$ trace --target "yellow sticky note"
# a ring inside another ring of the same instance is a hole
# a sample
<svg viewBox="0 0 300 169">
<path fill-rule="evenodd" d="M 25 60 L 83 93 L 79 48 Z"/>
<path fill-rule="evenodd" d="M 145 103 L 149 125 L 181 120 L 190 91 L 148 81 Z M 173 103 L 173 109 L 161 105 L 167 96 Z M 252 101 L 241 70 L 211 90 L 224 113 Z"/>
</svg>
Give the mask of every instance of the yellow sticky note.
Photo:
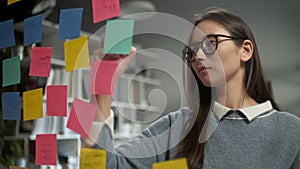
<svg viewBox="0 0 300 169">
<path fill-rule="evenodd" d="M 10 5 L 16 2 L 21 1 L 19 0 L 8 0 L 7 3 L 7 5 Z"/>
<path fill-rule="evenodd" d="M 68 72 L 89 66 L 89 57 L 88 42 L 88 38 L 87 36 L 83 36 L 76 39 L 70 40 L 64 43 L 64 51 L 66 66 L 66 72 Z"/>
<path fill-rule="evenodd" d="M 83 148 L 82 147 L 80 154 L 80 169 L 106 169 L 106 151 L 102 150 L 95 149 Z"/>
<path fill-rule="evenodd" d="M 153 169 L 188 169 L 188 166 L 186 158 L 181 158 L 179 159 L 171 160 L 163 162 L 155 163 L 153 165 Z"/>
<path fill-rule="evenodd" d="M 14 166 L 9 166 L 9 169 L 26 169 L 28 168 Z"/>
<path fill-rule="evenodd" d="M 43 90 L 42 88 L 38 88 L 38 89 L 31 90 L 29 91 L 23 92 L 23 120 L 31 120 L 44 117 L 43 116 L 43 99 L 42 101 Z"/>
</svg>

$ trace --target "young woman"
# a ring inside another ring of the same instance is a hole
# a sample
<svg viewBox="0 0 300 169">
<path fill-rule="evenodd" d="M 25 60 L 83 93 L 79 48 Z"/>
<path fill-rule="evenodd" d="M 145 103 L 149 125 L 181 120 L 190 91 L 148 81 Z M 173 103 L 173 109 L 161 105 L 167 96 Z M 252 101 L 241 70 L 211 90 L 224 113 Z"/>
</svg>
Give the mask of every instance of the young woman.
<svg viewBox="0 0 300 169">
<path fill-rule="evenodd" d="M 106 123 L 95 122 L 92 129 L 90 140 L 84 140 L 87 145 L 107 150 L 107 168 L 140 168 L 152 168 L 152 163 L 183 157 L 187 158 L 190 168 L 216 169 L 221 168 L 243 168 L 298 169 L 300 165 L 300 119 L 293 115 L 285 112 L 280 112 L 278 107 L 271 95 L 264 78 L 254 37 L 248 25 L 239 17 L 223 9 L 215 8 L 210 8 L 195 17 L 195 27 L 190 40 L 190 45 L 185 46 L 183 54 L 184 64 L 187 64 L 192 72 L 192 77 L 185 77 L 189 80 L 196 79 L 196 90 L 192 83 L 187 82 L 185 87 L 188 95 L 188 100 L 191 104 L 190 108 L 184 107 L 161 118 L 148 127 L 141 135 L 127 143 L 114 148 L 112 130 L 109 124 L 113 115 L 110 111 L 112 96 L 97 95 L 96 100 L 100 111 L 95 120 L 100 121 L 105 117 Z M 136 51 L 133 47 L 130 56 L 119 58 L 120 65 L 117 71 L 118 76 L 123 73 Z M 113 57 L 106 55 L 103 59 Z M 101 49 L 95 53 L 101 54 Z M 114 59 L 119 57 L 113 55 Z"/>
</svg>

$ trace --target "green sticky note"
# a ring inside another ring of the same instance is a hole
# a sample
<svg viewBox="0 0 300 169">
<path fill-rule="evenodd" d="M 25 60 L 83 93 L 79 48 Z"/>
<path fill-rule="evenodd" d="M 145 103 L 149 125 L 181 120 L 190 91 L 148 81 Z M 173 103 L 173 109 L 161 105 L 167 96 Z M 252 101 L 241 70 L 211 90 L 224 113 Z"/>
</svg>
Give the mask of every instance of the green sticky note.
<svg viewBox="0 0 300 169">
<path fill-rule="evenodd" d="M 3 87 L 11 85 L 20 83 L 20 57 L 18 56 L 16 56 L 11 58 L 3 60 Z"/>
<path fill-rule="evenodd" d="M 103 50 L 104 53 L 115 54 L 129 54 L 131 50 L 134 25 L 134 20 L 108 20 L 106 24 L 106 26 Z"/>
</svg>

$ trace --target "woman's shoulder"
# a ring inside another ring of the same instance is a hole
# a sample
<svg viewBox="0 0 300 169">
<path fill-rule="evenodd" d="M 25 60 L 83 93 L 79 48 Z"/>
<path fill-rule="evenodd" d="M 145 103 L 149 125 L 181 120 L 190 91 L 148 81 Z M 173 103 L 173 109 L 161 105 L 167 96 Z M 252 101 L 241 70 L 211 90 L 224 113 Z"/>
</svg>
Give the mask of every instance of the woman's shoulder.
<svg viewBox="0 0 300 169">
<path fill-rule="evenodd" d="M 287 131 L 292 132 L 297 135 L 300 136 L 300 118 L 297 116 L 291 113 L 283 111 L 278 111 L 276 112 L 277 116 L 277 120 L 275 120 L 279 123 L 277 125 L 283 130 L 289 130 Z"/>
<path fill-rule="evenodd" d="M 277 111 L 277 114 L 279 118 L 279 121 L 283 123 L 287 123 L 291 125 L 299 125 L 300 127 L 300 118 L 297 116 L 291 113 L 284 111 Z"/>
</svg>

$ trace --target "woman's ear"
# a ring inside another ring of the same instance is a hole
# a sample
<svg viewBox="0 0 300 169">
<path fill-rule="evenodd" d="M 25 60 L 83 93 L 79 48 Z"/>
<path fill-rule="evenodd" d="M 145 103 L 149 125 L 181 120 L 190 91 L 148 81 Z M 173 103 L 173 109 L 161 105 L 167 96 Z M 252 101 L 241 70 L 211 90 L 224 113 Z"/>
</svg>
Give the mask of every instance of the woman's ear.
<svg viewBox="0 0 300 169">
<path fill-rule="evenodd" d="M 253 44 L 251 40 L 244 40 L 244 41 L 241 48 L 242 52 L 241 56 L 240 58 L 242 62 L 247 62 L 250 58 L 251 60 L 251 58 L 253 54 L 253 48 L 254 50 Z"/>
</svg>

